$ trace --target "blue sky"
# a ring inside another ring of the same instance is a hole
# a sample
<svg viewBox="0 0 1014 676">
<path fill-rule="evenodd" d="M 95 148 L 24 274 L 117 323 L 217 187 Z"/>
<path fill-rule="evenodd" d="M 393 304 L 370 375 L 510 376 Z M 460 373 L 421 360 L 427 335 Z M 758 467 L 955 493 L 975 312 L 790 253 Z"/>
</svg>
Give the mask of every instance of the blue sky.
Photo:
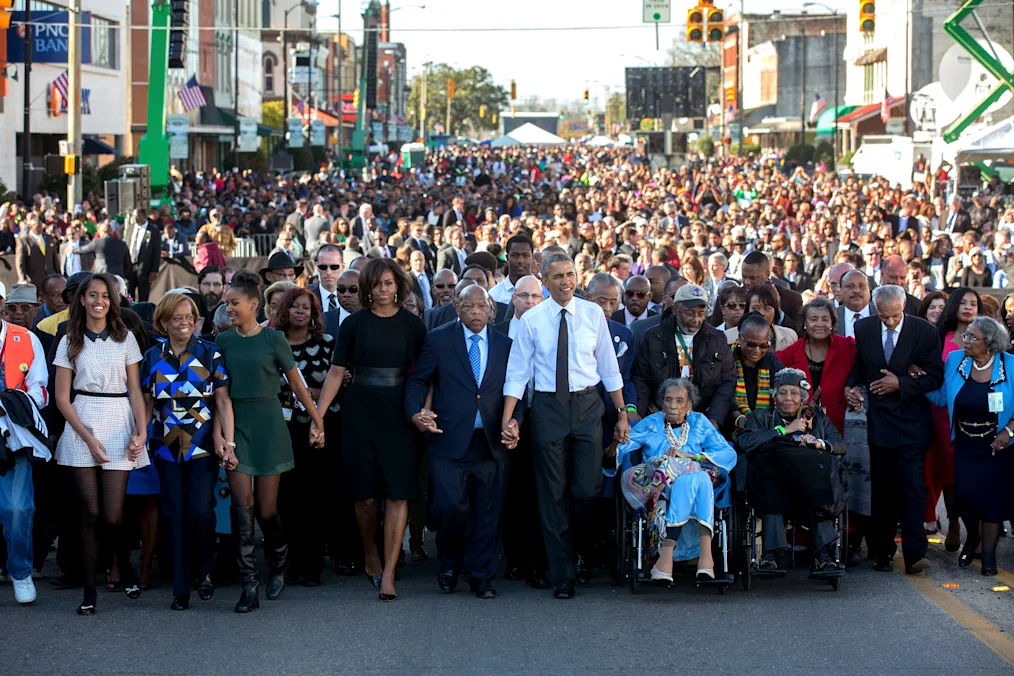
<svg viewBox="0 0 1014 676">
<path fill-rule="evenodd" d="M 489 69 L 497 81 L 507 88 L 512 78 L 517 82 L 519 99 L 533 95 L 565 101 L 581 98 L 587 86 L 595 103 L 600 105 L 607 85 L 613 92 L 623 87 L 624 66 L 663 64 L 667 48 L 676 37 L 683 39 L 686 10 L 693 4 L 691 0 L 672 0 L 672 25 L 661 24 L 659 31 L 660 50 L 655 49 L 655 27 L 642 23 L 642 0 L 510 0 L 506 2 L 483 2 L 479 0 L 391 0 L 392 9 L 391 22 L 391 40 L 406 44 L 410 73 L 418 72 L 425 61 L 444 62 L 461 67 L 481 65 Z M 321 0 L 320 16 L 343 12 L 342 29 L 360 43 L 362 37 L 361 0 Z M 801 8 L 803 0 L 745 0 L 745 12 L 765 12 L 777 7 L 786 12 Z M 546 31 L 450 31 L 446 29 L 513 28 L 554 28 Z M 321 20 L 320 27 L 335 30 L 337 21 Z M 829 0 L 831 6 L 852 7 L 841 0 Z M 566 30 L 579 27 L 607 27 L 603 30 Z M 716 7 L 730 4 L 725 0 L 717 0 Z M 414 8 L 423 3 L 426 9 Z"/>
</svg>

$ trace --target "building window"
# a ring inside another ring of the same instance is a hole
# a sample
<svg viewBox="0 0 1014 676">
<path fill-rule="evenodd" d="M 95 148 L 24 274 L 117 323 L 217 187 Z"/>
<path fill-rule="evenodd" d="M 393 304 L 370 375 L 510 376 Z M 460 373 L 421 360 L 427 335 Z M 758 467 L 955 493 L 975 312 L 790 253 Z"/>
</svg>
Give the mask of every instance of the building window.
<svg viewBox="0 0 1014 676">
<path fill-rule="evenodd" d="M 267 28 L 271 27 L 271 18 L 272 0 L 262 0 L 262 17 L 263 27 Z"/>
<path fill-rule="evenodd" d="M 112 69 L 117 68 L 117 45 L 118 23 L 93 15 L 91 19 L 91 37 L 92 65 Z"/>
<path fill-rule="evenodd" d="M 265 57 L 264 64 L 264 89 L 265 93 L 274 93 L 274 72 L 275 62 L 274 57 L 269 55 L 270 56 Z"/>
</svg>

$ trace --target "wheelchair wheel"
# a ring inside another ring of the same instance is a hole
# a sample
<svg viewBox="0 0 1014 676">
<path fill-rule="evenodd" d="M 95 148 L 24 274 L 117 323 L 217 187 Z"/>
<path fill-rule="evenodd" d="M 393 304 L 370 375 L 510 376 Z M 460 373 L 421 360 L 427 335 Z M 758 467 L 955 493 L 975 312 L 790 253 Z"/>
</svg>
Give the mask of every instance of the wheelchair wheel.
<svg viewBox="0 0 1014 676">
<path fill-rule="evenodd" d="M 630 590 L 632 594 L 637 594 L 639 590 L 639 586 L 640 582 L 639 577 L 640 572 L 638 568 L 637 553 L 635 549 L 631 548 L 628 557 L 628 563 L 627 568 L 629 572 L 629 576 L 628 581 Z"/>
<path fill-rule="evenodd" d="M 833 591 L 838 592 L 842 586 L 843 576 L 837 577 L 830 580 L 831 588 L 832 586 Z"/>
<path fill-rule="evenodd" d="M 750 592 L 752 588 L 751 567 L 749 561 L 746 561 L 742 567 L 742 571 L 740 573 L 740 580 L 742 588 L 744 592 Z"/>
</svg>

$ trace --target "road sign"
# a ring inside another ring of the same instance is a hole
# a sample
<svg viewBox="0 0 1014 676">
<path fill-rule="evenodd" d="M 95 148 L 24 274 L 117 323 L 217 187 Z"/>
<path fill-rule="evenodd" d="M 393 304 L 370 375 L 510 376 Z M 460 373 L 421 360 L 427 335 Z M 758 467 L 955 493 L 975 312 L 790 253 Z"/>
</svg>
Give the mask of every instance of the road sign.
<svg viewBox="0 0 1014 676">
<path fill-rule="evenodd" d="M 671 19 L 671 0 L 643 0 L 643 19 L 644 23 L 670 23 Z"/>
<path fill-rule="evenodd" d="M 288 143 L 288 148 L 303 148 L 303 126 L 302 119 L 297 117 L 290 117 L 287 121 Z"/>
<path fill-rule="evenodd" d="M 258 144 L 257 138 L 257 120 L 250 118 L 241 118 L 239 122 L 240 131 L 239 136 L 239 148 L 240 152 L 256 152 Z"/>
<path fill-rule="evenodd" d="M 187 159 L 189 155 L 188 141 L 189 123 L 188 116 L 184 114 L 166 115 L 166 133 L 169 138 L 169 159 Z"/>
<path fill-rule="evenodd" d="M 325 144 L 326 132 L 325 125 L 323 120 L 312 120 L 310 126 L 310 146 L 324 146 Z"/>
</svg>

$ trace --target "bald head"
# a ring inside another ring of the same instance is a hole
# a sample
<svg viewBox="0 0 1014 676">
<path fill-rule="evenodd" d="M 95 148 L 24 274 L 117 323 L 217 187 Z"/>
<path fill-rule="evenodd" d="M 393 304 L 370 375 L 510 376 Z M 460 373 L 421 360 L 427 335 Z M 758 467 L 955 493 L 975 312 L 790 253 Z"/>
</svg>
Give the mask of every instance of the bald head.
<svg viewBox="0 0 1014 676">
<path fill-rule="evenodd" d="M 831 266 L 828 270 L 827 277 L 831 292 L 836 301 L 841 302 L 841 291 L 840 287 L 842 277 L 851 270 L 855 268 L 849 263 L 842 262 Z"/>
<path fill-rule="evenodd" d="M 884 259 L 881 264 L 881 285 L 895 285 L 904 287 L 907 275 L 908 269 L 906 262 L 900 255 L 895 254 Z"/>
<path fill-rule="evenodd" d="M 451 302 L 454 296 L 455 286 L 458 281 L 457 276 L 452 270 L 444 269 L 436 273 L 432 280 L 432 292 L 434 300 L 434 306 L 439 307 L 445 305 Z"/>
</svg>

